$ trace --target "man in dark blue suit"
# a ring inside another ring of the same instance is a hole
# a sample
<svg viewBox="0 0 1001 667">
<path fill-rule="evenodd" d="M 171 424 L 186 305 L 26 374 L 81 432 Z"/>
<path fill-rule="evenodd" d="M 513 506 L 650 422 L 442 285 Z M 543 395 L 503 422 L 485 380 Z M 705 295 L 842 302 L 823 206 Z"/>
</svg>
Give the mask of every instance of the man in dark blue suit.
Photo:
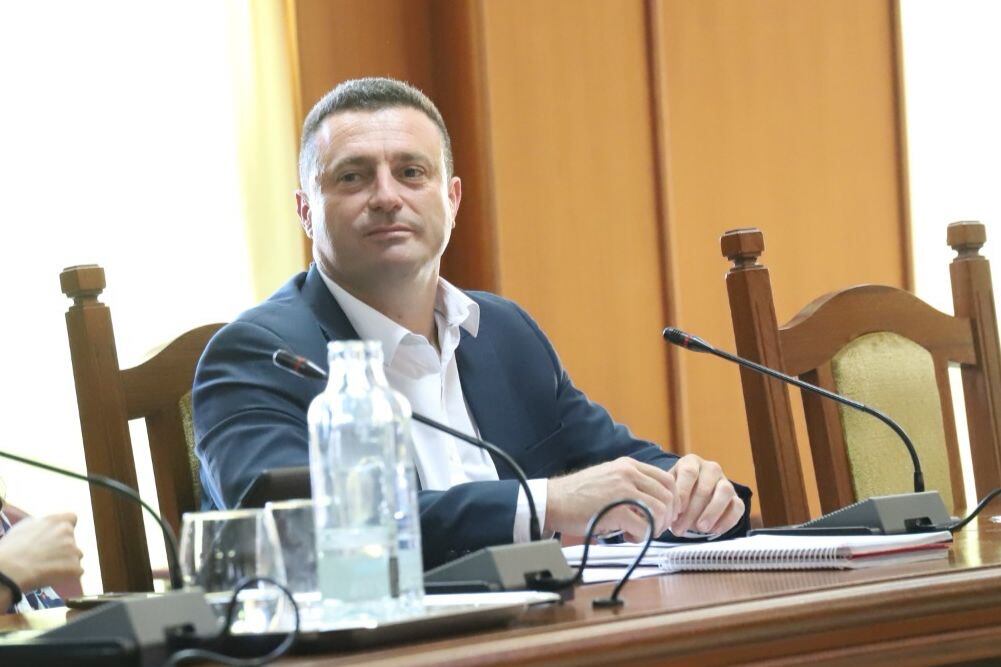
<svg viewBox="0 0 1001 667">
<path fill-rule="evenodd" d="M 539 326 L 516 304 L 492 294 L 460 291 L 439 277 L 440 259 L 449 239 L 461 197 L 461 181 L 453 175 L 450 140 L 438 110 L 423 94 L 406 84 L 386 78 L 344 82 L 319 101 L 305 120 L 300 155 L 301 190 L 295 193 L 300 220 L 313 243 L 315 263 L 262 304 L 244 313 L 212 339 L 199 364 L 192 396 L 205 508 L 233 506 L 260 471 L 308 463 L 307 408 L 323 383 L 292 376 L 270 364 L 273 351 L 283 347 L 321 362 L 330 340 L 366 338 L 382 341 L 390 383 L 407 397 L 416 410 L 491 441 L 509 453 L 527 473 L 546 533 L 582 534 L 592 514 L 614 499 L 631 498 L 643 501 L 654 514 L 657 532 L 738 533 L 746 528 L 748 491 L 729 482 L 718 465 L 690 454 L 681 459 L 634 437 L 574 386 Z M 526 502 L 511 471 L 503 462 L 416 424 L 414 432 L 425 565 L 431 567 L 477 548 L 527 538 Z M 627 507 L 609 513 L 598 529 L 640 540 L 646 529 L 645 520 Z"/>
</svg>

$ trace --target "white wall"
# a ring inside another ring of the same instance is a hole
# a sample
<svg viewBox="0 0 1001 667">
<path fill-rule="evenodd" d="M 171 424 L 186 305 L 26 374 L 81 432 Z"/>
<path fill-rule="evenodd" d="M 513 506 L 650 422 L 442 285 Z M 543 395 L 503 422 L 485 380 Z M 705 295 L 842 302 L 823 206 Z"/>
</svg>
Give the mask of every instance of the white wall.
<svg viewBox="0 0 1001 667">
<path fill-rule="evenodd" d="M 0 447 L 81 471 L 85 469 L 63 314 L 70 302 L 60 293 L 58 275 L 63 266 L 97 262 L 106 268 L 109 287 L 102 299 L 111 306 L 122 367 L 136 364 L 148 350 L 194 325 L 226 320 L 253 302 L 239 192 L 231 65 L 226 39 L 226 8 L 223 2 L 67 2 L 0 2 L 0 283 L 4 291 L 0 343 L 5 355 L 0 393 Z M 92 593 L 101 587 L 87 487 L 0 458 L 0 473 L 9 501 L 37 514 L 73 510 L 81 516 L 76 535 L 85 553 L 85 589 Z M 154 501 L 148 454 L 139 453 L 140 479 L 146 498 Z M 156 530 L 147 526 L 152 546 L 160 542 Z"/>
<path fill-rule="evenodd" d="M 954 253 L 946 245 L 946 224 L 960 220 L 979 220 L 987 224 L 988 242 L 983 252 L 993 261 L 995 294 L 1001 285 L 1001 85 L 1001 2 L 994 0 L 901 0 L 901 10 L 915 282 L 918 294 L 941 310 L 952 313 L 952 301 L 948 265 Z M 966 433 L 964 409 L 958 401 L 956 412 L 959 433 Z"/>
</svg>

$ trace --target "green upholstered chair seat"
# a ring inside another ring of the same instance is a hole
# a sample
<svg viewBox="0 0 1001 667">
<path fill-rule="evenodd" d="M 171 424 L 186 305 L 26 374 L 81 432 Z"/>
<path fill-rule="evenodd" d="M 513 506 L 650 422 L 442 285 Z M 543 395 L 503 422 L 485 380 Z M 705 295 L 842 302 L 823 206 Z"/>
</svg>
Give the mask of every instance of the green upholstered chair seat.
<svg viewBox="0 0 1001 667">
<path fill-rule="evenodd" d="M 195 439 L 193 423 L 193 411 L 191 393 L 190 391 L 183 395 L 179 402 L 179 408 L 185 435 L 189 463 L 191 471 L 196 507 L 201 507 L 202 490 L 200 482 L 200 462 L 195 453 Z"/>
<path fill-rule="evenodd" d="M 895 333 L 879 332 L 861 336 L 842 348 L 832 360 L 831 365 L 836 391 L 882 411 L 900 424 L 914 443 L 923 469 L 927 489 L 939 491 L 948 508 L 953 512 L 953 495 L 940 397 L 931 354 L 916 343 Z M 840 416 L 851 474 L 857 499 L 861 500 L 872 496 L 913 491 L 913 466 L 906 449 L 892 430 L 872 416 L 840 405 Z"/>
</svg>

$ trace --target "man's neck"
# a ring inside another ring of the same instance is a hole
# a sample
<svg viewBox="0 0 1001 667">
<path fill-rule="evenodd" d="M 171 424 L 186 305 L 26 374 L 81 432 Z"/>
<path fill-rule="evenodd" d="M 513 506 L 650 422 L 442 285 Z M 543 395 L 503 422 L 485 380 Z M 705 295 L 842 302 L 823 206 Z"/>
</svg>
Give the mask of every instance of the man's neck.
<svg viewBox="0 0 1001 667">
<path fill-rule="evenodd" d="M 348 293 L 410 331 L 425 336 L 437 349 L 438 341 L 434 312 L 438 286 L 438 267 L 434 267 L 425 274 L 399 279 L 387 276 L 378 283 L 358 284 L 324 266 L 324 272 Z"/>
</svg>

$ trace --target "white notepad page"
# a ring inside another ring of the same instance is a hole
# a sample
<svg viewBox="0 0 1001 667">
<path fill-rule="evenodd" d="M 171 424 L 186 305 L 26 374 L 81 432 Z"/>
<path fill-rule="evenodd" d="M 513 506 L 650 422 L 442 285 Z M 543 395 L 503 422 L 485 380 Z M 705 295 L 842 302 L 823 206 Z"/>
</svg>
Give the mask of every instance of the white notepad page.
<svg viewBox="0 0 1001 667">
<path fill-rule="evenodd" d="M 659 566 L 668 571 L 823 569 L 841 569 L 867 567 L 882 564 L 909 562 L 941 558 L 948 555 L 948 545 L 953 541 L 948 530 L 938 532 L 900 535 L 828 536 L 762 535 L 725 541 L 683 546 L 659 554 Z"/>
</svg>

